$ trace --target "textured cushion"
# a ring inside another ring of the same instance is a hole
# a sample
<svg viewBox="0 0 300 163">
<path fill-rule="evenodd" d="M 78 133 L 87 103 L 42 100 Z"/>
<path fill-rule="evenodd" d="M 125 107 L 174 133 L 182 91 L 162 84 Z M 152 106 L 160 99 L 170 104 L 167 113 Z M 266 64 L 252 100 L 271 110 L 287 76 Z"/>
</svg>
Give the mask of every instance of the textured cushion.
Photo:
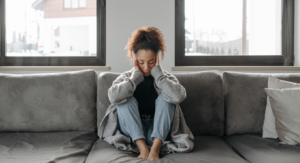
<svg viewBox="0 0 300 163">
<path fill-rule="evenodd" d="M 275 118 L 273 114 L 271 106 L 269 101 L 269 97 L 267 97 L 267 103 L 266 107 L 265 116 L 263 127 L 263 138 L 278 138 L 277 132 L 275 128 Z M 268 88 L 276 88 L 274 89 L 289 88 L 300 87 L 300 84 L 295 83 L 282 80 L 279 79 L 271 75 L 269 75 L 268 84 Z"/>
<path fill-rule="evenodd" d="M 103 118 L 105 114 L 107 109 L 111 104 L 108 97 L 108 90 L 111 86 L 113 81 L 120 75 L 120 73 L 106 72 L 100 72 L 98 76 L 97 89 L 97 130 L 99 127 L 100 123 Z"/>
<path fill-rule="evenodd" d="M 223 138 L 240 154 L 247 160 L 252 163 L 299 163 L 300 157 L 300 146 L 293 146 L 289 145 L 281 144 L 278 143 L 278 139 L 272 139 L 264 138 L 259 134 L 248 134 L 244 135 L 240 135 L 226 136 Z"/>
<path fill-rule="evenodd" d="M 89 152 L 94 143 L 97 139 L 96 133 L 79 131 L 71 131 L 67 132 L 40 133 L 0 133 L 0 162 L 3 163 L 53 163 L 84 163 Z"/>
<path fill-rule="evenodd" d="M 38 132 L 61 131 L 69 131 L 76 130 L 96 132 L 96 83 L 97 75 L 94 70 L 88 69 L 88 70 L 54 73 L 32 74 L 24 74 L 20 75 L 10 74 L 0 74 L 0 132 L 12 132 L 17 131 Z"/>
<path fill-rule="evenodd" d="M 289 88 L 281 89 L 265 88 L 265 90 L 269 97 L 271 106 L 275 119 L 275 124 L 279 139 L 283 142 L 279 142 L 283 144 L 296 145 L 300 145 L 300 88 Z"/>
<path fill-rule="evenodd" d="M 135 158 L 140 154 L 125 151 L 115 148 L 115 146 L 111 145 L 104 141 L 99 139 L 96 142 L 92 148 L 87 158 L 86 163 L 105 163 L 112 162 L 117 163 L 130 162 L 149 163 L 153 162 L 166 163 L 249 163 L 241 157 L 221 138 L 213 136 L 196 136 L 194 141 L 195 145 L 194 149 L 188 153 L 173 153 L 161 156 L 160 155 L 160 160 L 148 160 Z"/>
<path fill-rule="evenodd" d="M 262 134 L 262 130 L 265 114 L 265 110 L 267 102 L 267 95 L 263 88 L 268 88 L 268 76 L 271 74 L 257 73 L 250 73 L 227 71 L 223 71 L 223 79 L 225 90 L 225 102 L 226 122 L 225 133 L 226 135 L 241 134 L 248 134 L 246 133 L 255 134 Z M 300 73 L 286 73 L 282 74 L 278 73 L 271 75 L 283 80 L 298 83 L 300 83 Z"/>
<path fill-rule="evenodd" d="M 224 105 L 223 88 L 222 79 L 220 71 L 201 71 L 203 72 L 187 73 L 181 73 L 173 74 L 178 80 L 180 84 L 184 86 L 186 90 L 187 97 L 180 105 L 182 111 L 185 118 L 187 124 L 194 136 L 205 135 L 223 136 L 224 132 Z M 111 87 L 112 83 L 121 73 L 115 73 L 105 72 L 99 74 L 97 96 L 98 94 L 97 103 L 97 112 L 98 118 L 97 127 L 98 127 L 106 111 L 110 104 L 108 97 L 108 89 Z"/>
</svg>

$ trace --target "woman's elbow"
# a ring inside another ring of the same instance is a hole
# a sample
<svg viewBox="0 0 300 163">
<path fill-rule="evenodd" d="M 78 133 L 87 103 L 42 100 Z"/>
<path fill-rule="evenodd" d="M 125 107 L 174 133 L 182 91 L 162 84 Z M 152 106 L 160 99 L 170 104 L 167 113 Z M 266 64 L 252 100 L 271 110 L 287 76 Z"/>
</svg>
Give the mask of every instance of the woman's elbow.
<svg viewBox="0 0 300 163">
<path fill-rule="evenodd" d="M 176 94 L 178 95 L 174 97 L 176 97 L 175 100 L 179 105 L 186 97 L 186 91 L 185 90 L 183 91 L 179 94 Z"/>
</svg>

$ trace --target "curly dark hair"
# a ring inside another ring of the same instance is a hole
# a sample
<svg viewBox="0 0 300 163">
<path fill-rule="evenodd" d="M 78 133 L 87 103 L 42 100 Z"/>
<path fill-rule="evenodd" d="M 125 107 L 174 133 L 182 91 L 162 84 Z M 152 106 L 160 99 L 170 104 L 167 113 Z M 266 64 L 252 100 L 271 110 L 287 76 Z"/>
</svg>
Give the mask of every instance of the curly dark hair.
<svg viewBox="0 0 300 163">
<path fill-rule="evenodd" d="M 147 26 L 138 29 L 133 32 L 131 38 L 129 38 L 128 43 L 125 48 L 126 49 L 128 49 L 127 54 L 127 58 L 128 56 L 131 60 L 131 64 L 133 59 L 132 51 L 135 55 L 139 50 L 143 49 L 146 50 L 150 49 L 151 50 L 156 54 L 160 51 L 161 51 L 161 56 L 163 60 L 164 55 L 164 51 L 168 51 L 166 49 L 165 40 L 162 33 L 158 28 L 151 26 Z"/>
</svg>

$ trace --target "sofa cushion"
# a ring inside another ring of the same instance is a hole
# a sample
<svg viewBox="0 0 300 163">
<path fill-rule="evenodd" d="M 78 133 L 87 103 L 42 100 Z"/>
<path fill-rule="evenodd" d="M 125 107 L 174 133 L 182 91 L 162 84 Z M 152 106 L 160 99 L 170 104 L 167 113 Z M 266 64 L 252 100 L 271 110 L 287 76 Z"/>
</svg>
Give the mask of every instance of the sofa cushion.
<svg viewBox="0 0 300 163">
<path fill-rule="evenodd" d="M 181 109 L 185 118 L 187 124 L 194 136 L 207 135 L 219 136 L 223 136 L 224 132 L 224 96 L 223 84 L 220 71 L 201 71 L 203 72 L 187 73 L 177 73 L 173 74 L 178 80 L 180 84 L 184 86 L 186 90 L 187 98 L 180 103 Z M 106 111 L 110 104 L 108 97 L 108 89 L 111 87 L 112 83 L 121 73 L 104 72 L 99 74 L 98 80 L 97 97 L 97 127 L 98 127 Z"/>
<path fill-rule="evenodd" d="M 266 104 L 267 104 L 267 95 L 264 89 L 268 87 L 268 73 L 250 73 L 227 71 L 223 71 L 223 79 L 225 90 L 225 102 L 226 122 L 225 133 L 226 135 L 243 134 L 262 134 L 262 129 L 264 121 Z M 293 82 L 300 83 L 300 73 L 275 73 L 271 75 L 283 80 Z"/>
<path fill-rule="evenodd" d="M 91 69 L 86 70 L 55 73 L 31 74 L 0 74 L 0 132 L 12 132 L 16 131 L 29 132 L 69 131 L 76 130 L 96 132 L 96 83 L 97 75 L 95 71 Z"/>
<path fill-rule="evenodd" d="M 262 138 L 262 135 L 258 134 L 247 134 L 245 135 L 241 135 L 225 136 L 224 139 L 240 154 L 246 159 L 252 163 L 294 163 L 299 162 L 300 158 L 300 146 L 295 146 L 283 144 L 278 144 L 279 140 L 277 139 Z"/>
<path fill-rule="evenodd" d="M 44 162 L 67 163 L 84 163 L 88 154 L 90 150 L 97 138 L 96 133 L 80 131 L 71 131 L 67 132 L 38 133 L 0 133 L 0 162 L 7 163 L 40 163 Z"/>
<path fill-rule="evenodd" d="M 265 90 L 269 97 L 273 113 L 275 117 L 275 124 L 279 139 L 280 139 L 282 144 L 296 145 L 300 145 L 300 92 L 300 88 L 287 88 L 283 89 L 265 88 Z"/>
<path fill-rule="evenodd" d="M 267 98 L 267 103 L 265 113 L 265 117 L 263 125 L 263 132 L 262 137 L 265 138 L 278 138 L 278 135 L 275 126 L 275 118 L 270 104 L 269 95 Z M 300 87 L 300 85 L 299 83 L 295 83 L 282 80 L 280 80 L 277 78 L 271 75 L 269 75 L 268 82 L 268 88 L 282 89 L 283 88 L 293 88 Z"/>
<path fill-rule="evenodd" d="M 213 136 L 196 136 L 194 141 L 195 145 L 194 149 L 188 153 L 173 153 L 161 156 L 160 155 L 160 160 L 155 160 L 154 162 L 167 163 L 200 163 L 204 162 L 219 163 L 249 163 L 241 157 L 221 138 Z M 146 162 L 150 163 L 154 161 L 150 160 L 136 158 L 139 154 L 128 151 L 125 151 L 118 149 L 113 145 L 111 145 L 104 141 L 100 139 L 95 142 L 95 143 L 90 152 L 87 158 L 86 163 L 99 163 L 97 162 L 105 163 L 112 162 L 116 163 L 131 162 L 139 162 L 141 163 Z"/>
<path fill-rule="evenodd" d="M 120 75 L 120 73 L 106 72 L 100 72 L 98 76 L 97 89 L 97 129 L 98 129 L 101 122 L 101 121 L 105 115 L 107 109 L 111 104 L 108 97 L 108 89 L 112 86 L 112 82 Z"/>
</svg>

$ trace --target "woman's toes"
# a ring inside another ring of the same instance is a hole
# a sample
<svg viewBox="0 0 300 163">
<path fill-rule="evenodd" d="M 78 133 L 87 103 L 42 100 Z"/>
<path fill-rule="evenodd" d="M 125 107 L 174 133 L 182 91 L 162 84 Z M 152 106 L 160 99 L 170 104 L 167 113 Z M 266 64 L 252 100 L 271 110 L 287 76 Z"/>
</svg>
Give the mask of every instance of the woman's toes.
<svg viewBox="0 0 300 163">
<path fill-rule="evenodd" d="M 150 152 L 149 156 L 148 156 L 147 160 L 159 160 L 160 158 L 159 159 L 159 154 L 155 154 Z"/>
</svg>

